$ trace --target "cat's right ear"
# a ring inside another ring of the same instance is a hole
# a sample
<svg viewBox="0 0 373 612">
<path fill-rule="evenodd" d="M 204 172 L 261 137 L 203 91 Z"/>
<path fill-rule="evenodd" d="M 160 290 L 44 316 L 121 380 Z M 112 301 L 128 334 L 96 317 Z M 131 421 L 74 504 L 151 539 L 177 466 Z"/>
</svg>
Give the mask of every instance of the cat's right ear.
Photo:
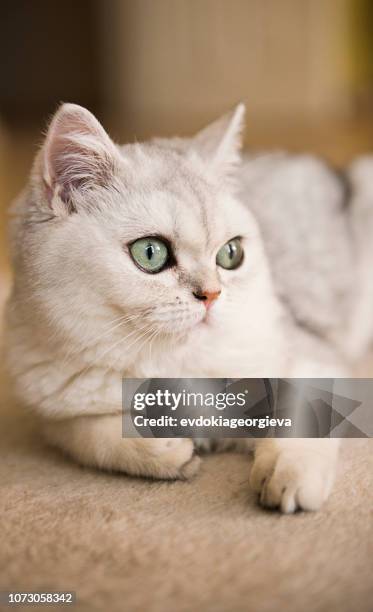
<svg viewBox="0 0 373 612">
<path fill-rule="evenodd" d="M 240 161 L 240 150 L 242 146 L 242 133 L 244 126 L 245 105 L 241 103 L 236 106 L 233 110 L 212 123 L 199 132 L 192 140 L 192 148 L 206 164 L 216 176 L 224 181 L 234 181 L 236 172 L 236 168 Z"/>
<path fill-rule="evenodd" d="M 114 144 L 94 115 L 84 108 L 74 104 L 63 104 L 54 115 L 48 130 L 42 152 L 42 178 L 49 206 L 56 214 L 76 212 L 75 200 L 81 200 L 78 196 L 95 186 L 108 187 L 114 176 L 119 156 Z"/>
</svg>

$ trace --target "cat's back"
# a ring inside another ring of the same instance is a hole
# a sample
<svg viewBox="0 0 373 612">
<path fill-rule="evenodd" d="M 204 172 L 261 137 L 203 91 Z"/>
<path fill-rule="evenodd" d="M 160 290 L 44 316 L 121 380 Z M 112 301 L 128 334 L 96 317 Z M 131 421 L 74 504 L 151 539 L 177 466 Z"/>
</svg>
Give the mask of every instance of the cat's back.
<svg viewBox="0 0 373 612">
<path fill-rule="evenodd" d="M 241 170 L 241 198 L 257 219 L 263 238 L 277 294 L 295 322 L 319 335 L 330 337 L 339 333 L 345 325 L 351 309 L 352 286 L 354 281 L 353 266 L 353 249 L 347 212 L 345 184 L 339 175 L 318 158 L 308 155 L 290 155 L 283 152 L 245 157 Z"/>
</svg>

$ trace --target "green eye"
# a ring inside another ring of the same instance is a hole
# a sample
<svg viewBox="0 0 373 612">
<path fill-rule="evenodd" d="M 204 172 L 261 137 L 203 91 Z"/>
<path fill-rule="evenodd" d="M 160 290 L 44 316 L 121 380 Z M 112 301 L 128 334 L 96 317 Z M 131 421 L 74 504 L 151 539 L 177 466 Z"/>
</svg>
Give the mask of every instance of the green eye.
<svg viewBox="0 0 373 612">
<path fill-rule="evenodd" d="M 130 245 L 130 251 L 133 259 L 138 266 L 144 271 L 150 273 L 156 273 L 161 271 L 165 266 L 169 259 L 169 253 L 167 245 L 161 239 L 149 237 L 150 238 L 141 238 Z"/>
<path fill-rule="evenodd" d="M 217 254 L 216 259 L 216 264 L 225 269 L 231 270 L 239 267 L 242 262 L 244 253 L 240 238 L 234 238 L 221 247 Z"/>
</svg>

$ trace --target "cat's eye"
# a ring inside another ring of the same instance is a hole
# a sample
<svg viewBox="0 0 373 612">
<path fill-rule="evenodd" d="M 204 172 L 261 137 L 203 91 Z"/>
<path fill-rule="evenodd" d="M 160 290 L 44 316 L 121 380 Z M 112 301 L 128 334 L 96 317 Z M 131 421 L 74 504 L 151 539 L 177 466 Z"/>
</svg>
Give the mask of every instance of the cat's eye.
<svg viewBox="0 0 373 612">
<path fill-rule="evenodd" d="M 225 269 L 230 270 L 238 268 L 242 262 L 244 253 L 240 238 L 234 238 L 223 245 L 218 252 L 216 258 L 216 264 Z"/>
<path fill-rule="evenodd" d="M 137 240 L 130 245 L 130 253 L 135 263 L 144 271 L 150 273 L 156 273 L 165 268 L 169 261 L 170 256 L 168 247 L 166 243 L 160 239 L 155 237 L 151 237 L 147 238 L 142 238 Z"/>
</svg>

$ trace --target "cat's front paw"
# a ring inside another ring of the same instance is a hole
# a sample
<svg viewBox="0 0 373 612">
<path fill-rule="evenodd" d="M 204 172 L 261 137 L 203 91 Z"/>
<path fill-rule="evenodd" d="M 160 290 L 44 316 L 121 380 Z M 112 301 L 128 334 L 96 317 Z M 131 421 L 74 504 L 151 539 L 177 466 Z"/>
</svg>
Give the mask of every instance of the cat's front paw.
<svg viewBox="0 0 373 612">
<path fill-rule="evenodd" d="M 198 456 L 194 454 L 194 445 L 191 439 L 181 439 L 176 438 L 164 439 L 160 438 L 158 439 L 145 439 L 136 441 L 140 452 L 140 458 L 134 468 L 133 473 L 140 475 L 163 479 L 178 479 L 185 480 L 190 478 L 195 475 L 200 466 L 201 460 Z M 127 467 L 124 471 L 128 471 Z"/>
<path fill-rule="evenodd" d="M 275 446 L 257 454 L 250 476 L 250 483 L 252 487 L 259 495 L 260 504 L 265 507 L 278 509 L 284 513 L 292 513 L 298 510 L 314 511 L 319 509 L 327 498 L 330 492 L 334 478 L 335 463 L 328 453 L 316 453 L 309 449 L 293 448 L 291 443 L 288 448 L 280 449 Z"/>
</svg>

